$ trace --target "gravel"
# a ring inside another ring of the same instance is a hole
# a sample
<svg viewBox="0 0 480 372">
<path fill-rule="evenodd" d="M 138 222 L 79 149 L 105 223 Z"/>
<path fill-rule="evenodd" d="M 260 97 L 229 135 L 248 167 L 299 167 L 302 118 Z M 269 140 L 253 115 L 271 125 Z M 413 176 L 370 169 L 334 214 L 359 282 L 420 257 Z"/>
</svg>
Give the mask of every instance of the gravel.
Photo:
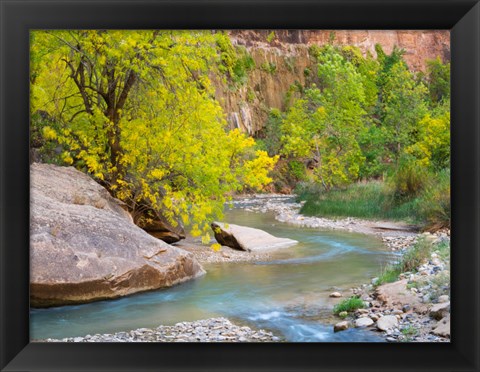
<svg viewBox="0 0 480 372">
<path fill-rule="evenodd" d="M 110 334 L 101 334 L 87 335 L 83 337 L 75 337 L 59 339 L 54 339 L 50 338 L 42 340 L 34 340 L 42 342 L 277 342 L 281 339 L 275 336 L 271 333 L 264 330 L 254 330 L 249 327 L 236 325 L 232 323 L 226 318 L 212 318 L 190 322 L 184 322 L 178 323 L 172 326 L 160 326 L 156 328 L 142 328 Z"/>
</svg>

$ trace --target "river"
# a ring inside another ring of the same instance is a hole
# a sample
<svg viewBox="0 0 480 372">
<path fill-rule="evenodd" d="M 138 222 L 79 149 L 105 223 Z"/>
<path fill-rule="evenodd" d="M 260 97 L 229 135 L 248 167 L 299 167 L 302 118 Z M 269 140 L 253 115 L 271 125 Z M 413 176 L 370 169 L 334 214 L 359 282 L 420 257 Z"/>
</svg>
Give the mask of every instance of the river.
<svg viewBox="0 0 480 372">
<path fill-rule="evenodd" d="M 323 231 L 284 224 L 275 220 L 273 213 L 257 213 L 235 208 L 225 212 L 225 222 L 263 229 L 273 235 L 298 240 L 299 244 L 276 252 L 272 261 L 251 263 L 220 263 L 204 265 L 207 275 L 171 288 L 138 294 L 114 300 L 101 301 L 88 304 L 44 309 L 32 309 L 30 313 L 30 335 L 32 339 L 72 337 L 98 333 L 111 333 L 145 327 L 151 328 L 161 325 L 172 325 L 178 322 L 225 316 L 235 323 L 271 331 L 283 341 L 296 342 L 380 342 L 384 339 L 370 331 L 355 329 L 334 333 L 332 325 L 332 300 L 327 296 L 334 291 L 339 291 L 349 296 L 349 287 L 370 281 L 393 256 L 376 236 L 334 231 Z"/>
</svg>

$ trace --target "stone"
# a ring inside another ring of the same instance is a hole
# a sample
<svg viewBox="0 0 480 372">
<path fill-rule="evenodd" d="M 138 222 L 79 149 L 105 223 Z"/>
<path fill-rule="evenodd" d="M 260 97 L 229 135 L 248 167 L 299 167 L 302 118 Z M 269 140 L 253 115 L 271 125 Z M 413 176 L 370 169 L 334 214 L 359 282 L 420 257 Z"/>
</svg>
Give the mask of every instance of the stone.
<svg viewBox="0 0 480 372">
<path fill-rule="evenodd" d="M 329 297 L 333 298 L 337 298 L 342 297 L 342 294 L 338 292 L 334 292 L 330 294 Z"/>
<path fill-rule="evenodd" d="M 236 249 L 251 252 L 259 252 L 272 250 L 289 247 L 298 243 L 297 241 L 285 238 L 278 238 L 262 230 L 253 228 L 231 224 L 226 224 L 218 222 L 213 222 L 211 226 L 214 232 L 215 238 L 219 244 L 227 246 Z"/>
<path fill-rule="evenodd" d="M 432 333 L 439 336 L 450 338 L 450 315 L 446 316 L 446 317 L 439 321 L 435 329 L 432 330 Z"/>
<path fill-rule="evenodd" d="M 380 330 L 384 331 L 391 330 L 398 326 L 398 320 L 396 316 L 392 315 L 386 315 L 377 320 L 377 328 Z"/>
<path fill-rule="evenodd" d="M 430 317 L 435 318 L 433 319 L 439 320 L 447 316 L 450 312 L 450 302 L 445 302 L 443 303 L 439 303 L 432 306 L 429 312 Z"/>
<path fill-rule="evenodd" d="M 347 321 L 343 321 L 334 325 L 334 332 L 337 332 L 342 331 L 348 329 L 349 325 Z"/>
<path fill-rule="evenodd" d="M 168 287 L 202 275 L 206 273 L 191 253 L 169 245 L 153 237 L 134 224 L 124 205 L 88 176 L 71 167 L 61 167 L 53 165 L 33 163 L 30 168 L 31 176 L 30 262 L 30 301 L 32 307 L 45 307 L 88 302 L 124 296 L 138 292 Z"/>
<path fill-rule="evenodd" d="M 344 318 L 348 316 L 348 312 L 347 311 L 343 311 L 338 314 L 340 316 L 338 317 Z"/>
<path fill-rule="evenodd" d="M 360 308 L 361 309 L 357 309 L 356 312 L 356 313 L 361 314 L 368 314 L 369 312 L 369 310 L 368 309 L 364 309 Z"/>
<path fill-rule="evenodd" d="M 384 284 L 378 287 L 375 292 L 376 299 L 384 306 L 401 308 L 405 305 L 409 305 L 412 311 L 422 314 L 428 312 L 428 307 L 420 301 L 419 297 L 413 292 L 413 287 L 411 291 L 407 289 L 408 280 L 404 279 L 396 282 Z"/>
<path fill-rule="evenodd" d="M 375 323 L 374 322 L 371 318 L 367 317 L 363 317 L 355 320 L 355 327 L 366 327 L 371 325 Z"/>
<path fill-rule="evenodd" d="M 448 295 L 442 295 L 438 297 L 438 302 L 441 303 L 445 303 L 450 301 L 448 300 L 450 300 Z"/>
</svg>

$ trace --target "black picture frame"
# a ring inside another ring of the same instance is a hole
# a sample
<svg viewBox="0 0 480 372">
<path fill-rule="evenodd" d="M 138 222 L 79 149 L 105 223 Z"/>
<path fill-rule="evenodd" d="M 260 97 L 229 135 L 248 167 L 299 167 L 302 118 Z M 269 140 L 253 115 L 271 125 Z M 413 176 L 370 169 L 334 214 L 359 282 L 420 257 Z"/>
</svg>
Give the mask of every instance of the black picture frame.
<svg viewBox="0 0 480 372">
<path fill-rule="evenodd" d="M 479 195 L 480 37 L 480 4 L 471 0 L 403 0 L 299 0 L 229 0 L 128 1 L 116 0 L 91 1 L 55 0 L 0 0 L 1 50 L 0 142 L 1 146 L 0 219 L 1 310 L 0 367 L 2 371 L 233 371 L 331 371 L 480 371 L 479 306 Z M 448 343 L 400 344 L 305 343 L 263 344 L 67 344 L 29 343 L 29 60 L 29 29 L 50 29 L 79 28 L 245 29 L 451 29 L 452 75 L 451 143 L 452 147 L 452 341 Z"/>
</svg>

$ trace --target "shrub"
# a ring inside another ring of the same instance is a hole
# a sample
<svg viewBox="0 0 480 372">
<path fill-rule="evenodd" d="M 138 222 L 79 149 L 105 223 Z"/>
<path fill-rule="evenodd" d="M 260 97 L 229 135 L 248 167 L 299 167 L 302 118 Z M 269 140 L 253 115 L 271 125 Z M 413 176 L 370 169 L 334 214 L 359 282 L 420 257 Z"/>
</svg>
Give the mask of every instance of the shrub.
<svg viewBox="0 0 480 372">
<path fill-rule="evenodd" d="M 400 263 L 400 268 L 401 272 L 412 271 L 414 270 L 430 257 L 433 245 L 431 241 L 421 236 L 417 241 L 404 255 Z"/>
<path fill-rule="evenodd" d="M 305 179 L 306 175 L 305 166 L 301 161 L 296 160 L 292 160 L 288 162 L 289 171 L 290 175 L 297 180 L 301 180 Z"/>
<path fill-rule="evenodd" d="M 391 177 L 390 176 L 389 184 L 392 189 L 394 194 L 397 199 L 411 199 L 417 196 L 426 188 L 430 181 L 429 172 L 415 161 L 409 157 L 403 157 L 399 162 L 397 168 Z"/>
<path fill-rule="evenodd" d="M 264 71 L 272 75 L 276 73 L 277 67 L 275 63 L 271 62 L 265 62 L 260 65 L 260 68 Z"/>
<path fill-rule="evenodd" d="M 383 269 L 381 274 L 380 274 L 376 283 L 374 284 L 377 286 L 387 283 L 391 283 L 397 281 L 399 275 L 400 275 L 401 271 L 400 266 L 397 264 L 393 264 L 387 266 Z"/>
<path fill-rule="evenodd" d="M 339 304 L 335 305 L 333 310 L 334 314 L 338 314 L 343 311 L 345 311 L 350 312 L 360 308 L 364 308 L 365 304 L 363 300 L 362 300 L 356 296 L 353 296 L 340 302 Z"/>
<path fill-rule="evenodd" d="M 424 191 L 419 199 L 419 214 L 426 223 L 425 229 L 429 230 L 435 230 L 446 227 L 450 228 L 451 222 L 451 211 L 450 188 L 450 170 L 448 169 L 439 173 L 434 183 Z"/>
</svg>

